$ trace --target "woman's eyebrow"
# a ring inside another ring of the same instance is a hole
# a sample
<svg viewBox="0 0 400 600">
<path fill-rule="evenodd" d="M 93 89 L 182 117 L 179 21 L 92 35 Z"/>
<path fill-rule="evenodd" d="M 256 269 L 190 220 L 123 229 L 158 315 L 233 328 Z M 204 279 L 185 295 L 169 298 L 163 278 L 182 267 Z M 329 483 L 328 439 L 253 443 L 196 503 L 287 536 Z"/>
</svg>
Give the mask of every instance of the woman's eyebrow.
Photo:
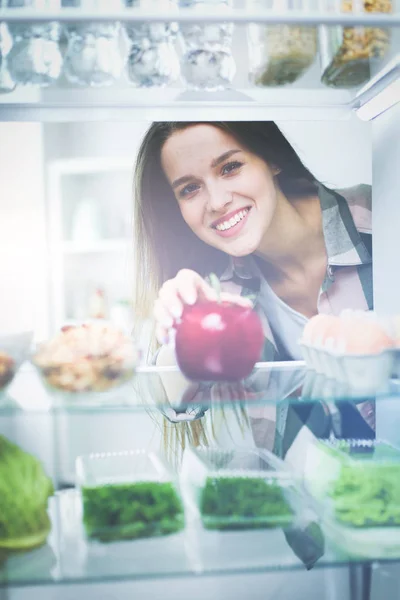
<svg viewBox="0 0 400 600">
<path fill-rule="evenodd" d="M 229 158 L 233 155 L 242 151 L 239 149 L 233 149 L 224 153 L 218 157 L 214 159 L 211 163 L 211 167 L 214 168 Z"/>
<path fill-rule="evenodd" d="M 233 149 L 224 153 L 218 157 L 212 160 L 211 167 L 214 168 L 235 154 L 243 150 L 237 149 Z M 197 178 L 192 175 L 186 175 L 173 181 L 171 185 L 172 189 L 174 189 L 180 185 Z"/>
</svg>

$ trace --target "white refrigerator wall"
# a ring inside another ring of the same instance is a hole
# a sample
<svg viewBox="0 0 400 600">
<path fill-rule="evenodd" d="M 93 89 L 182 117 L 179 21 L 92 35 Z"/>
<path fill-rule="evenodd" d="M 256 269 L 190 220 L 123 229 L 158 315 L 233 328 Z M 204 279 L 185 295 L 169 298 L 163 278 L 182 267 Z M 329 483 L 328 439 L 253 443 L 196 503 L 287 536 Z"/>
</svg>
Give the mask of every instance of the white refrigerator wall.
<svg viewBox="0 0 400 600">
<path fill-rule="evenodd" d="M 36 330 L 40 336 L 45 332 L 48 312 L 47 299 L 47 280 L 44 169 L 42 125 L 36 123 L 0 123 L 0 282 L 0 333 L 12 333 L 27 330 Z"/>
<path fill-rule="evenodd" d="M 374 236 L 373 240 L 374 264 L 374 301 L 376 310 L 382 314 L 399 314 L 400 300 L 400 281 L 398 276 L 399 272 L 400 246 L 399 228 L 400 222 L 400 182 L 399 178 L 400 160 L 400 104 L 397 104 L 374 120 L 372 128 L 373 132 L 373 149 L 374 153 L 373 170 L 373 228 Z M 400 404 L 392 400 L 377 402 L 377 437 L 390 441 L 396 445 L 400 444 Z"/>
</svg>

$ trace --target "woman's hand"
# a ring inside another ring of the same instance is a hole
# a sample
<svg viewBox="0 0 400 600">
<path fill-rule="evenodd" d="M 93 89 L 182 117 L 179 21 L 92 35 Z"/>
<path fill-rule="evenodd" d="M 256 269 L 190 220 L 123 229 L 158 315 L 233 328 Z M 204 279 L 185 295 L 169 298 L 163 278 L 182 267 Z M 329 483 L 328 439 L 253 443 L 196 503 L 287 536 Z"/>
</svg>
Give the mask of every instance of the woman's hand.
<svg viewBox="0 0 400 600">
<path fill-rule="evenodd" d="M 182 315 L 183 309 L 185 304 L 192 305 L 198 300 L 218 301 L 218 293 L 196 272 L 188 269 L 184 269 L 179 271 L 175 278 L 166 281 L 161 288 L 157 299 L 154 306 L 154 316 L 156 320 L 156 334 L 158 341 L 162 344 L 168 343 L 169 338 L 169 334 L 171 330 Z M 235 303 L 244 306 L 252 306 L 251 300 L 238 295 L 225 292 L 221 292 L 219 296 L 219 300 Z"/>
</svg>

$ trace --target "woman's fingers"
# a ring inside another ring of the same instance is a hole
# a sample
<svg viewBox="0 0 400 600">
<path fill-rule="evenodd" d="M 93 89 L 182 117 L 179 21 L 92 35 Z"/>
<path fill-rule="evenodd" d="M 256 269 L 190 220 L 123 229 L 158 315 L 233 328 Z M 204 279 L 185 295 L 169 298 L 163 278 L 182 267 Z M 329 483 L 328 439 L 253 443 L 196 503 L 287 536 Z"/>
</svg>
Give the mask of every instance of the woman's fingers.
<svg viewBox="0 0 400 600">
<path fill-rule="evenodd" d="M 199 294 L 210 300 L 214 300 L 217 298 L 217 294 L 209 284 L 196 272 L 184 269 L 179 271 L 175 279 L 177 290 L 184 303 L 191 305 L 195 303 L 198 298 Z"/>
<path fill-rule="evenodd" d="M 165 282 L 159 291 L 159 295 L 155 303 L 153 313 L 156 320 L 156 335 L 159 342 L 164 343 L 168 341 L 170 332 L 176 323 L 181 318 L 185 304 L 192 305 L 197 301 L 199 297 L 207 300 L 214 301 L 218 301 L 218 293 L 197 273 L 187 269 L 180 270 L 176 277 Z M 252 301 L 239 295 L 226 292 L 221 292 L 219 299 L 246 307 L 252 307 Z"/>
<path fill-rule="evenodd" d="M 183 310 L 183 303 L 181 299 L 178 294 L 178 288 L 173 284 L 174 280 L 170 280 L 163 285 L 159 292 L 159 295 L 155 307 L 159 304 L 159 314 L 163 315 L 167 314 L 173 321 L 180 318 L 182 314 Z"/>
<path fill-rule="evenodd" d="M 169 338 L 168 331 L 167 329 L 157 324 L 155 329 L 155 333 L 157 341 L 162 345 L 166 344 L 169 342 Z"/>
<path fill-rule="evenodd" d="M 155 318 L 158 325 L 167 329 L 173 326 L 174 321 L 174 317 L 171 312 L 167 304 L 161 296 L 155 300 L 153 313 Z"/>
<path fill-rule="evenodd" d="M 228 292 L 221 292 L 221 293 L 220 297 L 221 301 L 231 302 L 231 303 L 246 307 L 253 307 L 253 304 L 251 300 L 245 297 L 243 297 L 237 294 L 233 294 Z"/>
</svg>

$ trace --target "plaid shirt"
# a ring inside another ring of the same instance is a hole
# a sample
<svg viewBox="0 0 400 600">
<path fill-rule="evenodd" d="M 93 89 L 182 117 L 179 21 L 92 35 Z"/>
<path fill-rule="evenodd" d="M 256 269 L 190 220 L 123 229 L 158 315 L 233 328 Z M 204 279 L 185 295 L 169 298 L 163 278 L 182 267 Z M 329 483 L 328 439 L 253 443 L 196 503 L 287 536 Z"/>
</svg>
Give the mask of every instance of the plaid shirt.
<svg viewBox="0 0 400 600">
<path fill-rule="evenodd" d="M 364 310 L 373 310 L 372 265 L 372 235 L 371 187 L 367 185 L 359 185 L 351 188 L 333 191 L 318 183 L 318 193 L 322 210 L 323 231 L 328 260 L 326 274 L 319 292 L 317 308 L 319 313 L 338 315 L 345 308 Z M 261 361 L 287 360 L 291 358 L 277 342 L 278 335 L 274 335 L 269 323 L 267 312 L 262 309 L 266 304 L 261 297 L 262 292 L 261 280 L 263 276 L 252 255 L 242 258 L 232 258 L 229 266 L 221 278 L 222 288 L 226 291 L 255 298 L 254 304 L 263 324 L 265 340 Z M 288 404 L 283 404 L 276 419 L 277 425 L 275 449 L 281 454 L 277 447 L 282 445 L 282 439 L 287 421 Z M 375 429 L 375 407 L 372 401 L 363 403 L 356 406 L 370 428 Z M 287 396 L 281 387 L 281 398 Z"/>
<path fill-rule="evenodd" d="M 328 260 L 326 275 L 319 292 L 318 305 L 318 312 L 337 315 L 345 308 L 368 310 L 373 309 L 371 234 L 371 188 L 367 185 L 361 185 L 344 190 L 336 191 L 330 190 L 318 183 L 318 190 L 322 211 L 324 237 Z M 232 258 L 229 266 L 221 278 L 222 288 L 226 291 L 254 298 L 255 307 L 263 323 L 265 342 L 261 361 L 283 360 L 291 357 L 282 354 L 268 320 L 268 314 L 262 309 L 261 286 L 262 274 L 252 255 L 241 258 Z"/>
<path fill-rule="evenodd" d="M 368 310 L 373 309 L 372 269 L 371 202 L 371 186 L 361 185 L 349 189 L 333 191 L 318 183 L 318 190 L 322 211 L 324 236 L 328 259 L 327 271 L 319 293 L 318 304 L 318 312 L 329 314 L 338 314 L 345 308 Z M 280 353 L 268 320 L 268 315 L 262 310 L 261 285 L 262 274 L 252 256 L 241 258 L 232 258 L 229 266 L 221 277 L 222 290 L 255 298 L 254 304 L 263 324 L 265 340 L 261 361 L 272 361 L 286 359 Z M 271 429 L 267 424 L 275 422 L 274 405 L 266 404 L 259 406 L 249 407 L 248 411 L 256 445 L 272 448 L 273 443 L 275 452 L 279 455 L 284 454 L 283 441 L 285 430 L 290 429 L 289 437 L 294 437 L 301 424 L 297 418 L 296 426 L 288 422 L 288 409 L 291 401 L 280 403 L 276 419 L 276 433 L 275 426 Z M 263 374 L 260 392 L 262 398 L 270 398 L 276 401 L 287 398 L 301 386 L 302 377 L 272 371 Z M 203 405 L 192 407 L 189 415 L 187 410 L 178 413 L 173 410 L 164 415 L 172 422 L 192 420 L 204 417 L 206 410 Z M 375 430 L 375 413 L 373 401 L 357 405 L 360 413 L 371 428 Z M 324 407 L 328 412 L 333 407 Z M 221 397 L 226 397 L 222 390 Z"/>
</svg>

